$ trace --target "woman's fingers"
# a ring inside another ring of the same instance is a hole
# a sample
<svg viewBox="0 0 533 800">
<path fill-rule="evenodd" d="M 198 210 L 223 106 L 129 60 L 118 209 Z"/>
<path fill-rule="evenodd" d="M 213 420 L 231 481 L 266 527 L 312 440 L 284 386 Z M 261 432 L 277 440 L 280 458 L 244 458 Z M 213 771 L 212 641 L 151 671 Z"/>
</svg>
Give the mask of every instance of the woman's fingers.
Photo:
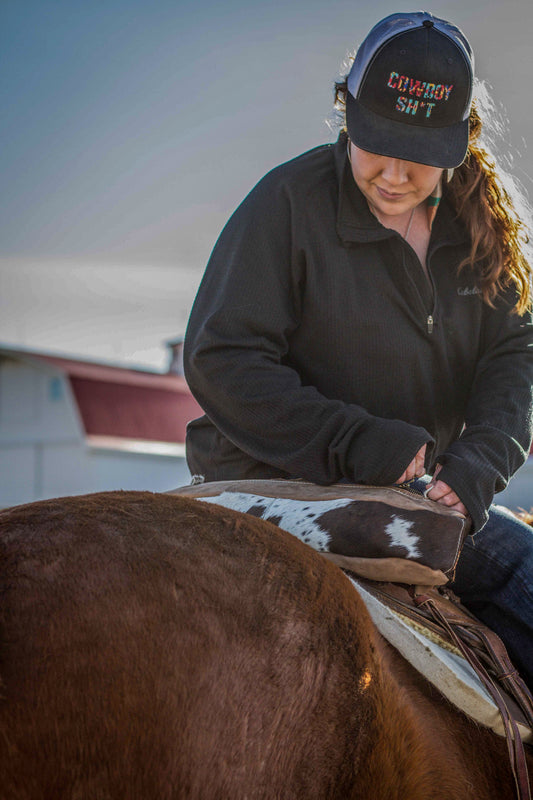
<svg viewBox="0 0 533 800">
<path fill-rule="evenodd" d="M 394 483 L 396 484 L 400 484 L 405 482 L 411 479 L 408 477 L 414 463 L 414 461 L 412 461 L 401 475 Z"/>
<path fill-rule="evenodd" d="M 412 480 L 425 474 L 425 465 L 426 443 L 419 450 L 404 472 L 402 474 L 394 483 L 399 484 Z"/>
<path fill-rule="evenodd" d="M 438 480 L 434 480 L 429 484 L 426 492 L 426 496 L 433 500 L 438 501 L 442 500 L 446 497 L 451 494 L 455 494 L 451 488 L 445 482 Z"/>
<path fill-rule="evenodd" d="M 437 477 L 443 465 L 437 464 L 431 481 L 428 485 L 426 492 L 426 497 L 447 507 L 457 511 L 465 516 L 468 516 L 468 511 L 456 493 L 444 481 L 438 480 Z M 424 444 L 406 469 L 395 483 L 401 484 L 421 476 L 425 474 L 425 460 L 426 444 Z"/>
<path fill-rule="evenodd" d="M 425 462 L 426 448 L 426 444 L 424 444 L 415 457 L 415 477 L 420 477 L 425 474 Z"/>
<path fill-rule="evenodd" d="M 448 507 L 458 511 L 466 516 L 467 512 L 466 508 L 456 493 L 445 482 L 433 479 L 432 483 L 430 483 L 425 496 L 434 501 L 442 504 Z"/>
<path fill-rule="evenodd" d="M 451 506 L 449 507 L 457 511 L 460 513 L 464 516 L 468 516 L 468 512 L 466 508 L 463 503 L 459 501 L 458 503 Z"/>
<path fill-rule="evenodd" d="M 412 478 L 408 478 L 409 468 L 412 465 L 409 465 L 408 469 L 402 473 L 402 475 L 393 483 L 397 484 L 401 484 L 406 482 Z"/>
</svg>

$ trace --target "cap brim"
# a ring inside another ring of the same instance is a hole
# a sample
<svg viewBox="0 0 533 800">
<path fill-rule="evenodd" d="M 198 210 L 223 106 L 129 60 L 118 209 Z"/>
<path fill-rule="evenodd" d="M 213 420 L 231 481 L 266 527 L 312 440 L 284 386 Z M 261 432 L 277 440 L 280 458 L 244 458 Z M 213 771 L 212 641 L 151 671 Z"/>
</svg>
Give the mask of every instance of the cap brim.
<svg viewBox="0 0 533 800">
<path fill-rule="evenodd" d="M 378 115 L 362 106 L 363 105 L 347 91 L 346 106 L 346 121 L 349 138 L 356 146 L 366 151 L 386 156 L 446 169 L 457 167 L 462 163 L 467 152 L 469 132 L 468 119 L 443 128 L 425 127 L 394 121 Z"/>
</svg>

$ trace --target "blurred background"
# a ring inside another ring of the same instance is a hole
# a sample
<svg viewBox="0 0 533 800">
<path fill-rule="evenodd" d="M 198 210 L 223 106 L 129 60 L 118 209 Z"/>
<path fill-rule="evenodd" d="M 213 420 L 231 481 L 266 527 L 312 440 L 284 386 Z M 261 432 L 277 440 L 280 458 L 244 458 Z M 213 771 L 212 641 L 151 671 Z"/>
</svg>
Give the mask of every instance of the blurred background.
<svg viewBox="0 0 533 800">
<path fill-rule="evenodd" d="M 0 0 L 0 139 L 0 342 L 163 369 L 168 357 L 162 343 L 184 333 L 189 309 L 212 246 L 229 214 L 267 169 L 337 135 L 330 128 L 333 81 L 343 73 L 343 61 L 378 19 L 397 10 L 414 10 L 383 0 L 365 3 L 354 0 L 217 1 L 149 0 Z M 510 123 L 503 144 L 514 160 L 514 172 L 530 191 L 533 159 L 530 149 L 533 6 L 530 0 L 442 0 L 425 8 L 461 26 L 474 47 L 478 75 L 490 84 L 498 113 Z"/>
<path fill-rule="evenodd" d="M 377 20 L 398 10 L 417 10 L 382 0 L 365 3 L 354 0 L 291 0 L 263 2 L 231 0 L 0 0 L 0 506 L 48 496 L 119 487 L 164 490 L 189 480 L 183 446 L 186 421 L 199 413 L 179 373 L 179 342 L 210 251 L 230 213 L 267 170 L 313 147 L 336 138 L 332 109 L 334 81 L 346 73 L 346 59 Z M 500 133 L 498 153 L 531 195 L 533 174 L 531 89 L 533 77 L 533 5 L 530 0 L 443 0 L 425 9 L 460 26 L 475 50 L 477 70 L 494 102 L 491 115 Z M 527 475 L 524 505 L 528 507 L 533 468 Z M 107 362 L 108 366 L 86 366 L 85 361 Z"/>
</svg>

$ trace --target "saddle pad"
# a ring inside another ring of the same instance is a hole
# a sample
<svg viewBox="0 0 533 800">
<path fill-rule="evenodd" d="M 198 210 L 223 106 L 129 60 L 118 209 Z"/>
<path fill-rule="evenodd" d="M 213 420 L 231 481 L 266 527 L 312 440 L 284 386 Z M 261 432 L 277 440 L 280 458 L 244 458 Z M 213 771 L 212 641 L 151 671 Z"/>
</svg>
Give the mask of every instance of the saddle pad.
<svg viewBox="0 0 533 800">
<path fill-rule="evenodd" d="M 301 481 L 279 480 L 243 480 L 197 484 L 173 490 L 171 494 L 184 495 L 253 515 L 274 523 L 320 552 L 339 566 L 369 579 L 435 586 L 447 583 L 453 572 L 469 527 L 465 517 L 416 493 L 396 487 L 373 487 L 344 484 L 321 486 Z"/>
<path fill-rule="evenodd" d="M 408 619 L 398 614 L 367 591 L 354 578 L 346 575 L 363 600 L 376 627 L 384 638 L 421 674 L 431 683 L 454 705 L 468 716 L 484 726 L 488 727 L 501 736 L 506 736 L 500 712 L 473 669 L 463 656 L 452 650 L 441 646 L 423 634 L 419 628 L 412 627 Z M 518 722 L 518 727 L 522 741 L 533 743 L 533 733 L 529 727 Z"/>
</svg>

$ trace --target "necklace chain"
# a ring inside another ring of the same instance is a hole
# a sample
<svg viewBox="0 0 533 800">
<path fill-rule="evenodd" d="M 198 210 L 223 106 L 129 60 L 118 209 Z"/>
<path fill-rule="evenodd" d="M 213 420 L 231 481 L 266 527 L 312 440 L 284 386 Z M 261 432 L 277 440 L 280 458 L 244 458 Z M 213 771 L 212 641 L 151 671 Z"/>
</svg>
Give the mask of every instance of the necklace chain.
<svg viewBox="0 0 533 800">
<path fill-rule="evenodd" d="M 405 233 L 403 237 L 405 241 L 408 241 L 408 238 L 413 220 L 416 206 L 412 209 L 409 219 L 407 227 Z"/>
<path fill-rule="evenodd" d="M 416 205 L 411 211 L 406 230 L 403 236 L 404 241 L 408 241 L 408 237 L 410 232 L 415 210 L 416 210 Z M 350 140 L 348 138 L 347 143 L 347 154 L 349 162 L 351 163 Z M 383 224 L 377 213 L 376 214 L 381 224 Z"/>
<path fill-rule="evenodd" d="M 414 217 L 415 209 L 416 211 L 416 205 L 411 211 L 410 215 L 405 232 L 402 237 L 407 243 Z M 383 222 L 378 213 L 374 212 L 380 223 L 386 227 L 390 227 Z M 401 231 L 396 231 L 399 233 Z"/>
</svg>

